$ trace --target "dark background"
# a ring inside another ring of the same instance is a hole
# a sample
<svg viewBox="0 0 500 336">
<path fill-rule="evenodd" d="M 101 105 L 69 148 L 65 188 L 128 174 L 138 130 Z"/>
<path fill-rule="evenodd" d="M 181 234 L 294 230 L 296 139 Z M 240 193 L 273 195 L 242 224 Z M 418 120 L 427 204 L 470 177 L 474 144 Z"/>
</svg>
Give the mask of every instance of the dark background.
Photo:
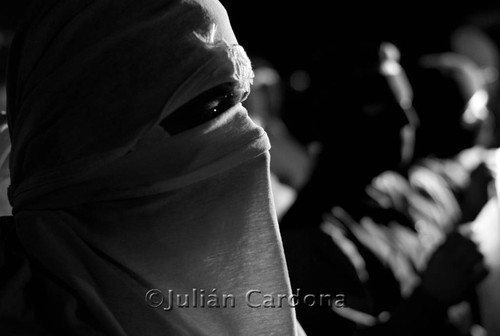
<svg viewBox="0 0 500 336">
<path fill-rule="evenodd" d="M 276 65 L 286 71 L 299 66 L 310 58 L 315 49 L 328 44 L 340 53 L 349 53 L 349 41 L 354 40 L 364 41 L 368 40 L 383 39 L 393 42 L 401 49 L 403 61 L 412 62 L 415 57 L 428 52 L 440 51 L 447 48 L 449 33 L 454 27 L 469 20 L 478 14 L 496 14 L 500 8 L 500 4 L 479 0 L 446 4 L 439 0 L 427 3 L 420 1 L 401 1 L 397 4 L 391 4 L 378 1 L 369 2 L 323 1 L 308 0 L 304 1 L 256 0 L 246 2 L 231 0 L 221 0 L 228 11 L 235 31 L 240 41 L 248 51 L 263 54 L 274 61 Z"/>
</svg>

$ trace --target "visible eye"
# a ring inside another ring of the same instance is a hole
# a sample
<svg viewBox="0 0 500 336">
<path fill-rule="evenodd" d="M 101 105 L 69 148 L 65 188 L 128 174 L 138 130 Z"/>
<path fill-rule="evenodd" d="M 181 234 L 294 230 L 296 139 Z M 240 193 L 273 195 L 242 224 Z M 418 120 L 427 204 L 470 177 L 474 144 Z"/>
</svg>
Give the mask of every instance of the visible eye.
<svg viewBox="0 0 500 336">
<path fill-rule="evenodd" d="M 160 124 L 169 134 L 176 134 L 195 127 L 204 123 L 214 118 L 238 103 L 245 97 L 245 92 L 237 88 L 234 83 L 225 83 L 211 89 L 201 94 L 162 120 Z"/>
<path fill-rule="evenodd" d="M 247 98 L 248 94 L 240 90 L 232 91 L 220 97 L 216 100 L 209 103 L 207 107 L 209 113 L 214 114 L 212 113 L 218 114 L 223 112 L 235 105 L 243 101 Z"/>
</svg>

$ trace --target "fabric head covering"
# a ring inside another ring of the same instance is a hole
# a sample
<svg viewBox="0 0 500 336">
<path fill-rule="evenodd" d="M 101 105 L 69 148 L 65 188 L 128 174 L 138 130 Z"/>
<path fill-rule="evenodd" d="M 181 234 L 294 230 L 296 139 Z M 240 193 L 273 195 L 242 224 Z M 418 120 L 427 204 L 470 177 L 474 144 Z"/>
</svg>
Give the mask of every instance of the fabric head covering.
<svg viewBox="0 0 500 336">
<path fill-rule="evenodd" d="M 13 39 L 8 74 L 8 119 L 12 145 L 10 160 L 11 182 L 9 194 L 13 209 L 18 249 L 26 254 L 29 267 L 23 267 L 15 283 L 19 291 L 26 287 L 34 296 L 22 301 L 8 296 L 16 290 L 1 291 L 0 314 L 13 320 L 26 318 L 26 312 L 32 312 L 28 320 L 51 333 L 71 335 L 293 335 L 295 331 L 294 311 L 287 304 L 274 308 L 256 308 L 266 295 L 287 295 L 291 293 L 269 185 L 269 142 L 265 132 L 251 121 L 242 105 L 238 104 L 206 123 L 175 135 L 169 134 L 158 124 L 178 108 L 209 89 L 224 83 L 235 83 L 247 92 L 252 78 L 251 64 L 234 36 L 225 9 L 217 0 L 36 1 Z M 209 294 L 217 294 L 219 308 L 214 308 L 214 297 Z"/>
</svg>

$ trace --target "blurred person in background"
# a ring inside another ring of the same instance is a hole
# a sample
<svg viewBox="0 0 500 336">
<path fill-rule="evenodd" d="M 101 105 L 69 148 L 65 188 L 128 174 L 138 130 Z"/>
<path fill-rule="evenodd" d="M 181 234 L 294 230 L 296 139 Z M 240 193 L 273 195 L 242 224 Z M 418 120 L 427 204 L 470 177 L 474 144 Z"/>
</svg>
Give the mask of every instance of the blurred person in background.
<svg viewBox="0 0 500 336">
<path fill-rule="evenodd" d="M 380 204 L 410 218 L 420 236 L 426 256 L 439 244 L 450 231 L 457 230 L 469 231 L 471 222 L 475 221 L 477 217 L 495 193 L 493 166 L 494 151 L 490 149 L 493 131 L 491 113 L 487 107 L 488 95 L 485 89 L 486 82 L 481 71 L 471 60 L 464 56 L 453 52 L 445 52 L 421 56 L 417 66 L 410 75 L 413 92 L 413 105 L 419 117 L 419 126 L 416 130 L 415 152 L 411 163 L 404 173 L 393 171 L 384 172 L 375 178 L 368 191 Z M 455 322 L 459 324 L 464 320 L 464 312 L 482 325 L 482 314 L 476 293 L 471 291 L 468 301 L 451 309 Z"/>
<path fill-rule="evenodd" d="M 488 95 L 487 107 L 494 121 L 493 133 L 494 141 L 491 147 L 496 148 L 500 145 L 500 96 L 499 91 L 500 47 L 499 43 L 500 33 L 500 10 L 496 9 L 478 11 L 467 16 L 451 35 L 451 44 L 452 50 L 468 57 L 480 68 L 486 79 L 486 87 Z M 500 309 L 500 219 L 498 197 L 499 153 L 496 149 L 492 167 L 494 178 L 494 194 L 481 211 L 477 218 L 470 225 L 472 232 L 479 242 L 490 270 L 490 274 L 478 289 L 479 305 L 483 323 L 489 335 L 500 335 L 500 321 L 497 314 Z M 471 192 L 471 199 L 478 196 Z"/>
<path fill-rule="evenodd" d="M 403 204 L 404 212 L 390 204 L 393 200 L 377 184 L 376 179 L 386 171 L 397 171 L 401 181 L 393 184 L 403 189 L 409 187 L 405 172 L 412 159 L 415 129 L 420 121 L 412 108 L 413 92 L 409 81 L 399 63 L 399 49 L 391 43 L 367 44 L 351 48 L 347 57 L 335 67 L 323 67 L 324 88 L 311 103 L 310 122 L 315 125 L 314 132 L 321 143 L 321 150 L 310 178 L 299 193 L 296 201 L 280 222 L 283 240 L 293 288 L 304 304 L 297 306 L 298 319 L 308 335 L 323 335 L 326 329 L 341 335 L 469 335 L 472 329 L 480 327 L 462 304 L 468 300 L 470 293 L 487 274 L 482 255 L 473 241 L 452 229 L 432 244 L 428 244 L 427 233 L 421 233 L 409 210 L 413 205 Z M 341 296 L 341 301 L 329 306 L 318 299 L 322 295 Z M 311 302 L 311 293 L 317 301 Z M 330 59 L 322 65 L 332 64 Z M 423 211 L 430 210 L 424 204 Z"/>
<path fill-rule="evenodd" d="M 450 33 L 450 47 L 451 51 L 465 56 L 472 60 L 480 70 L 485 80 L 485 89 L 488 94 L 488 98 L 487 106 L 495 122 L 494 127 L 494 141 L 493 146 L 498 147 L 500 143 L 498 135 L 500 123 L 500 98 L 499 89 L 500 47 L 499 43 L 500 33 L 500 10 L 498 8 L 491 10 L 481 10 L 473 12 L 466 16 L 456 28 Z"/>
<path fill-rule="evenodd" d="M 423 186 L 433 184 L 425 182 L 426 171 L 438 175 L 447 185 L 457 202 L 456 216 L 451 213 L 444 217 L 455 218 L 455 225 L 473 220 L 494 192 L 492 168 L 495 122 L 494 118 L 488 107 L 489 97 L 486 78 L 481 70 L 469 57 L 453 52 L 424 55 L 420 58 L 418 70 L 412 74 L 412 85 L 414 89 L 414 105 L 421 122 L 417 131 L 414 164 L 409 174 L 412 183 Z M 428 195 L 437 194 L 429 190 Z"/>
</svg>

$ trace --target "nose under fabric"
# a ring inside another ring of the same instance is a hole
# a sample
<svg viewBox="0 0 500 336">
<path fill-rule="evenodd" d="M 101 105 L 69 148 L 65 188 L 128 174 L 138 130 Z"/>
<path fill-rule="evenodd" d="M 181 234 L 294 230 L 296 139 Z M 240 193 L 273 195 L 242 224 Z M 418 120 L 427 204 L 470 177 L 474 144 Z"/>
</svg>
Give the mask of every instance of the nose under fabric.
<svg viewBox="0 0 500 336">
<path fill-rule="evenodd" d="M 257 290 L 264 295 L 290 295 L 291 291 L 269 185 L 269 141 L 265 132 L 251 120 L 241 104 L 232 104 L 221 114 L 176 134 L 169 134 L 159 125 L 162 120 L 203 93 L 224 83 L 233 83 L 241 89 L 251 84 L 251 72 L 233 54 L 243 51 L 233 34 L 226 11 L 217 0 L 189 0 L 101 1 L 79 0 L 65 2 L 48 0 L 34 3 L 14 39 L 11 49 L 8 95 L 8 123 L 12 142 L 10 199 L 13 205 L 16 247 L 0 246 L 7 255 L 22 255 L 19 269 L 8 274 L 11 287 L 0 290 L 0 317 L 12 317 L 12 306 L 20 323 L 11 325 L 14 334 L 19 334 L 31 325 L 49 334 L 86 335 L 215 335 L 296 334 L 295 311 L 287 305 L 273 310 L 248 305 L 248 292 Z"/>
</svg>

